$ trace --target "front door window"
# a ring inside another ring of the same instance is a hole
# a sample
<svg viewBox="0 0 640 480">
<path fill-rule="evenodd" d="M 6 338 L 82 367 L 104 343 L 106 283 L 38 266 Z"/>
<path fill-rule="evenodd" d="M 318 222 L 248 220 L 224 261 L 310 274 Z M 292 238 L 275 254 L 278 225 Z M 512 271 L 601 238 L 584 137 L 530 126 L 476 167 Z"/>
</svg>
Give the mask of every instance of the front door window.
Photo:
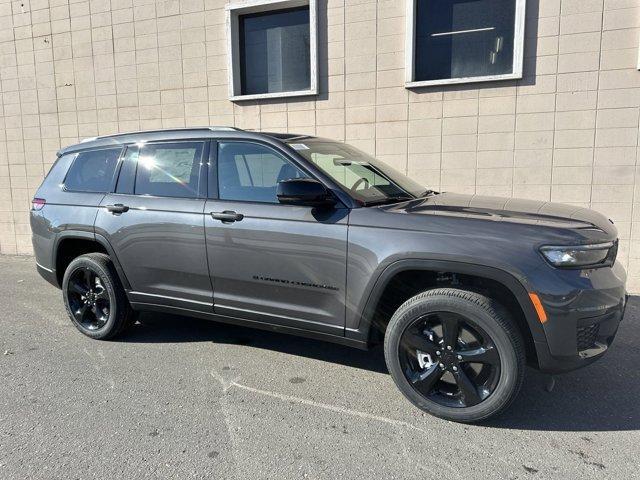
<svg viewBox="0 0 640 480">
<path fill-rule="evenodd" d="M 218 183 L 219 199 L 224 200 L 247 201 L 269 203 L 279 203 L 275 192 L 279 181 L 296 178 L 304 178 L 309 176 L 278 153 L 271 149 L 261 145 L 244 142 L 220 142 L 218 149 Z"/>
</svg>

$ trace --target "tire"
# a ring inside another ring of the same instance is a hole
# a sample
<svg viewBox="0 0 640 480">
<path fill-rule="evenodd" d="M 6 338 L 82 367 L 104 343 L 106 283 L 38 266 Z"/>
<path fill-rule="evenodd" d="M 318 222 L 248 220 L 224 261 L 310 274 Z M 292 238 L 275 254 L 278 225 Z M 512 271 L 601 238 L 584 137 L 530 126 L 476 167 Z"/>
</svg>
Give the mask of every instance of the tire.
<svg viewBox="0 0 640 480">
<path fill-rule="evenodd" d="M 68 266 L 65 272 L 62 285 L 63 298 L 67 312 L 72 322 L 80 332 L 94 339 L 105 340 L 114 338 L 121 334 L 135 322 L 136 316 L 128 301 L 123 287 L 113 264 L 108 255 L 100 253 L 89 253 L 75 258 Z"/>
<path fill-rule="evenodd" d="M 508 407 L 518 394 L 524 379 L 525 363 L 524 341 L 516 325 L 505 308 L 489 297 L 471 291 L 449 288 L 442 288 L 423 292 L 411 298 L 399 307 L 389 322 L 385 336 L 384 348 L 386 364 L 394 381 L 402 393 L 416 406 L 431 415 L 456 422 L 469 423 L 482 421 L 498 414 Z M 450 352 L 446 344 L 453 344 Z"/>
</svg>

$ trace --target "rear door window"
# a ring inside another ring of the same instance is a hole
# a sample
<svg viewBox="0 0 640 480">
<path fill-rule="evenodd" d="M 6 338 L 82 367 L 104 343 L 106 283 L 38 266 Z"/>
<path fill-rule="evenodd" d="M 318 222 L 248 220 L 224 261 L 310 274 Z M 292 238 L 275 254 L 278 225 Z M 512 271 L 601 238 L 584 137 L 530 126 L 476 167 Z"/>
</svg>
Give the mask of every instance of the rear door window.
<svg viewBox="0 0 640 480">
<path fill-rule="evenodd" d="M 174 143 L 150 144 L 131 152 L 131 156 L 137 156 L 137 166 L 135 180 L 134 193 L 138 195 L 145 195 L 186 198 L 199 198 L 200 194 L 200 173 L 204 148 L 204 142 L 178 142 Z"/>
<path fill-rule="evenodd" d="M 121 148 L 117 148 L 96 150 L 82 152 L 78 153 L 67 174 L 64 183 L 65 189 L 71 191 L 105 193 L 110 191 Z"/>
</svg>

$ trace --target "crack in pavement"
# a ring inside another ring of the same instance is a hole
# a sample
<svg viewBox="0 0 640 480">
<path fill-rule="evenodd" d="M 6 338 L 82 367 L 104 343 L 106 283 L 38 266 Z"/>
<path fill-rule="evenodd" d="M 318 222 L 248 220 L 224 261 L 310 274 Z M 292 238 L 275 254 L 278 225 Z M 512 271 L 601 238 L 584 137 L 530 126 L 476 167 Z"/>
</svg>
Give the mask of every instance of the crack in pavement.
<svg viewBox="0 0 640 480">
<path fill-rule="evenodd" d="M 226 394 L 229 389 L 240 377 L 240 374 L 230 380 L 224 378 L 224 376 L 217 374 L 213 369 L 210 374 L 222 387 L 223 395 L 218 399 L 221 409 L 228 434 L 231 450 L 231 454 L 233 459 L 233 463 L 237 478 L 243 478 L 240 473 L 240 466 L 241 464 L 238 457 L 238 450 L 230 414 L 229 411 L 228 397 Z"/>
<path fill-rule="evenodd" d="M 228 382 L 228 386 L 225 391 L 229 390 L 230 388 L 234 387 L 257 394 L 274 398 L 284 401 L 293 402 L 322 409 L 365 419 L 385 423 L 394 426 L 398 426 L 417 431 L 425 434 L 429 434 L 429 432 L 407 422 L 364 412 L 334 405 L 318 402 L 303 398 L 255 388 L 237 383 L 235 379 Z"/>
<path fill-rule="evenodd" d="M 265 390 L 252 387 L 238 383 L 240 375 L 236 375 L 232 378 L 225 378 L 212 371 L 211 374 L 222 386 L 225 393 L 234 387 L 252 393 L 277 399 L 282 401 L 291 402 L 355 417 L 380 422 L 392 426 L 402 441 L 402 433 L 403 429 L 419 432 L 423 434 L 430 435 L 433 433 L 405 421 L 390 418 L 361 411 L 324 403 L 290 395 Z M 503 459 L 499 458 L 499 462 L 513 469 L 515 465 Z M 440 463 L 452 472 L 456 473 L 455 468 L 447 462 Z M 419 462 L 419 466 L 434 473 L 429 467 Z M 473 447 L 471 448 L 478 453 L 484 453 L 481 448 Z M 405 445 L 403 455 L 407 457 L 408 453 Z M 226 416 L 228 412 L 223 412 Z"/>
</svg>

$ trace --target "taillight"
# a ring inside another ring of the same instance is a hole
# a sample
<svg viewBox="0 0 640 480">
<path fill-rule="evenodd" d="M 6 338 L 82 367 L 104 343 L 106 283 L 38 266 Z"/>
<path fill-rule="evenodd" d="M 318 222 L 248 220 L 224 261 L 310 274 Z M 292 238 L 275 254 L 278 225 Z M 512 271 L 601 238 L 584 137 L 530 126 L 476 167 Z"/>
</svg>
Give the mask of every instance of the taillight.
<svg viewBox="0 0 640 480">
<path fill-rule="evenodd" d="M 46 204 L 46 200 L 41 198 L 34 198 L 32 201 L 32 210 L 37 211 L 41 210 L 45 205 Z"/>
</svg>

